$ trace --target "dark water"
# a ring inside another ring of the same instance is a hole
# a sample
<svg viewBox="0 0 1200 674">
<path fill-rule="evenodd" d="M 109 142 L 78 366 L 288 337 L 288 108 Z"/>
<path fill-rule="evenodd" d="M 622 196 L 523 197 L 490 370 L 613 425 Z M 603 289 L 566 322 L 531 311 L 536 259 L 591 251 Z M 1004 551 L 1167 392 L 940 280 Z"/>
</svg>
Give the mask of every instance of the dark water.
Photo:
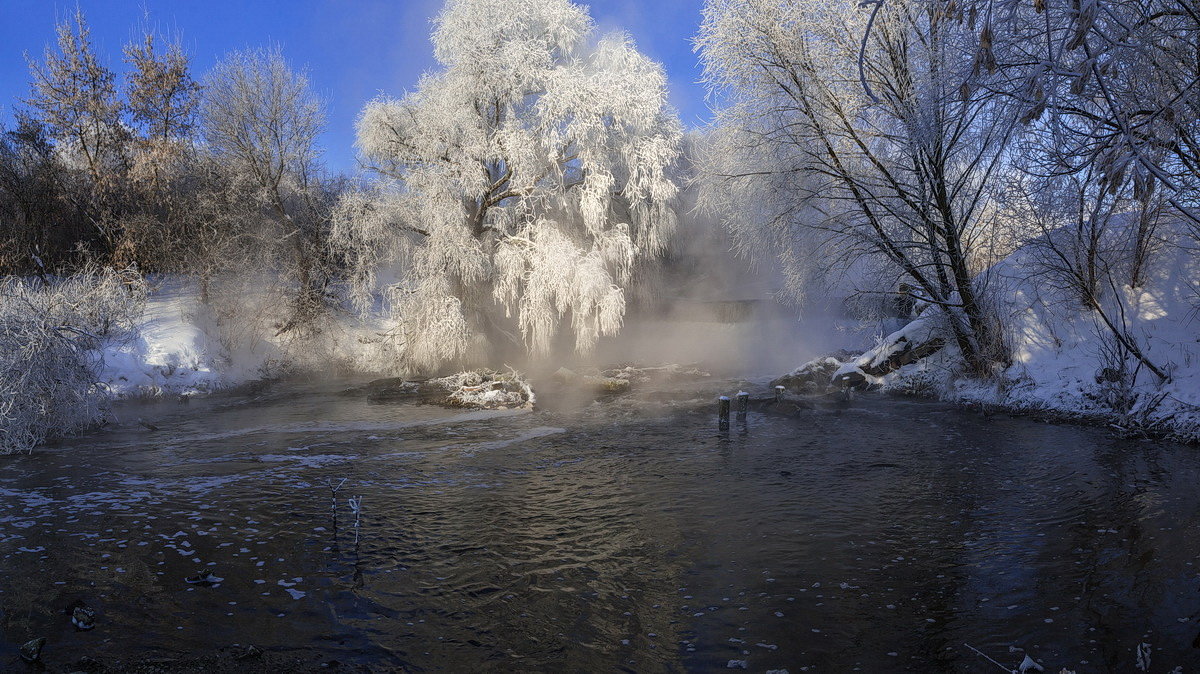
<svg viewBox="0 0 1200 674">
<path fill-rule="evenodd" d="M 1200 454 L 1195 448 L 1115 438 L 1099 430 L 972 414 L 934 403 L 873 398 L 821 406 L 794 419 L 752 413 L 746 425 L 718 435 L 709 407 L 686 402 L 734 386 L 707 383 L 675 404 L 642 404 L 636 396 L 554 411 L 466 413 L 334 395 L 339 386 L 288 385 L 256 398 L 236 397 L 124 412 L 126 424 L 26 456 L 0 457 L 0 670 L 21 670 L 16 645 L 38 635 L 48 637 L 44 658 L 50 669 L 66 671 L 83 654 L 107 662 L 201 655 L 246 642 L 312 662 L 391 671 L 704 671 L 746 666 L 749 670 L 971 672 L 1000 671 L 966 644 L 1013 669 L 1027 653 L 1051 671 L 1134 671 L 1138 645 L 1149 644 L 1152 671 L 1197 671 L 1200 626 Z M 97 628 L 77 633 L 63 611 L 78 599 L 98 610 Z M 183 579 L 207 567 L 225 580 L 212 587 L 189 586 Z M 348 497 L 363 497 L 357 544 Z M 139 415 L 154 419 L 154 433 L 128 422 Z M 342 481 L 334 519 L 329 484 Z"/>
</svg>

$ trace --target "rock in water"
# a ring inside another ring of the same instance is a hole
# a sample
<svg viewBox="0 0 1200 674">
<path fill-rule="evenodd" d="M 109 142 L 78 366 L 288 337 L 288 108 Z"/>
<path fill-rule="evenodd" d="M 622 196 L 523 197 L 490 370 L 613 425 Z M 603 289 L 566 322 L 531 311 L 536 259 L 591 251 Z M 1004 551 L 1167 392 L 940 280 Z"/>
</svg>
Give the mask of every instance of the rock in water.
<svg viewBox="0 0 1200 674">
<path fill-rule="evenodd" d="M 105 669 L 104 665 L 95 659 L 85 655 L 80 658 L 75 664 L 75 669 L 77 672 L 92 673 L 102 673 Z"/>
<path fill-rule="evenodd" d="M 625 393 L 630 390 L 631 384 L 630 380 L 626 378 L 577 373 L 564 367 L 560 367 L 554 374 L 553 378 L 557 383 L 596 393 L 607 394 Z"/>
<path fill-rule="evenodd" d="M 822 356 L 809 361 L 790 373 L 770 382 L 771 387 L 781 386 L 790 391 L 802 393 L 821 393 L 826 391 L 830 384 L 830 380 L 834 373 L 842 366 L 842 362 L 832 356 Z"/>
<path fill-rule="evenodd" d="M 393 377 L 373 380 L 362 385 L 356 386 L 343 390 L 339 395 L 355 397 L 363 397 L 376 402 L 382 402 L 396 400 L 412 396 L 420 391 L 420 383 L 416 381 L 411 381 L 401 377 Z"/>
<path fill-rule="evenodd" d="M 515 370 L 506 373 L 490 370 L 477 370 L 464 372 L 426 381 L 426 387 L 430 390 L 450 391 L 449 395 L 441 399 L 441 404 L 451 407 L 460 407 L 490 409 L 523 407 L 532 408 L 535 403 L 535 396 L 528 383 Z"/>
<path fill-rule="evenodd" d="M 367 396 L 368 400 L 375 402 L 397 401 L 411 398 L 420 393 L 420 384 L 402 379 L 390 378 L 370 382 L 367 386 L 368 391 Z"/>
<path fill-rule="evenodd" d="M 245 646 L 245 647 L 235 651 L 234 658 L 236 660 L 243 660 L 261 657 L 264 651 L 257 646 L 250 644 Z"/>
<path fill-rule="evenodd" d="M 606 377 L 586 377 L 588 383 L 602 393 L 623 393 L 629 391 L 631 386 L 630 382 L 625 379 Z"/>
<path fill-rule="evenodd" d="M 201 571 L 194 575 L 186 578 L 185 581 L 190 584 L 205 586 L 210 586 L 220 582 L 224 579 L 216 576 L 211 571 L 206 569 Z"/>
<path fill-rule="evenodd" d="M 40 658 L 41 652 L 47 640 L 45 637 L 38 637 L 27 642 L 20 646 L 19 651 L 21 658 L 27 662 L 37 662 Z"/>
<path fill-rule="evenodd" d="M 73 608 L 71 619 L 72 624 L 80 631 L 86 631 L 95 628 L 95 611 L 85 605 L 82 604 Z"/>
</svg>

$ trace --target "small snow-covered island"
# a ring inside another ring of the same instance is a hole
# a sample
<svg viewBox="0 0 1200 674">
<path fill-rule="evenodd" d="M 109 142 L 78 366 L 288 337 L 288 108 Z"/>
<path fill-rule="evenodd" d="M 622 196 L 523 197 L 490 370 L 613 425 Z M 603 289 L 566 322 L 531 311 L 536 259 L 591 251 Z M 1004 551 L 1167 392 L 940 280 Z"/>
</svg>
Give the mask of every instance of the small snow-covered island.
<svg viewBox="0 0 1200 674">
<path fill-rule="evenodd" d="M 0 7 L 0 667 L 2 672 L 615 671 L 1186 672 L 1200 665 L 1200 85 L 1200 12 L 1175 0 L 713 0 L 441 0 L 364 4 L 298 0 L 284 8 L 208 3 L 16 2 Z"/>
</svg>

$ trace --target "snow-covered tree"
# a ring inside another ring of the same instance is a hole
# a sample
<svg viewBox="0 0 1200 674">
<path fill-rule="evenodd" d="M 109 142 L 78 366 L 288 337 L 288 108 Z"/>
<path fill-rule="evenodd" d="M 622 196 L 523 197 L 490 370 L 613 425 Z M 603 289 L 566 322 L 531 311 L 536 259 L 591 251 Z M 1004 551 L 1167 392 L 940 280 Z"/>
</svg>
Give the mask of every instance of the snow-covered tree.
<svg viewBox="0 0 1200 674">
<path fill-rule="evenodd" d="M 372 189 L 344 199 L 333 236 L 352 263 L 361 300 L 377 288 L 377 272 L 389 266 L 399 269 L 399 280 L 385 289 L 394 325 L 388 336 L 402 368 L 429 369 L 447 361 L 482 355 L 479 347 L 517 341 L 508 324 L 513 320 L 526 346 L 536 354 L 549 351 L 563 322 L 569 319 L 577 350 L 585 351 L 622 325 L 625 303 L 623 288 L 638 261 L 661 252 L 675 225 L 673 203 L 678 190 L 667 171 L 680 154 L 681 126 L 668 103 L 663 68 L 636 50 L 629 37 L 621 33 L 599 36 L 585 8 L 564 0 L 450 0 L 434 22 L 433 44 L 440 69 L 423 77 L 415 90 L 400 99 L 381 98 L 367 105 L 357 122 L 358 144 L 365 162 L 378 179 Z"/>
<path fill-rule="evenodd" d="M 698 44 L 710 88 L 723 103 L 704 169 L 708 177 L 704 201 L 724 215 L 741 247 L 755 256 L 777 253 L 797 292 L 810 277 L 865 260 L 886 264 L 946 312 L 952 334 L 970 368 L 983 373 L 996 356 L 994 336 L 975 276 L 990 259 L 980 255 L 996 232 L 991 180 L 1003 165 L 1015 124 L 1006 99 L 991 88 L 993 66 L 980 58 L 999 49 L 980 50 L 993 37 L 975 33 L 973 21 L 955 3 L 938 0 L 897 0 L 857 3 L 820 0 L 708 0 Z"/>
<path fill-rule="evenodd" d="M 282 220 L 295 219 L 288 193 L 303 191 L 313 176 L 320 151 L 316 143 L 325 121 L 322 101 L 311 91 L 306 73 L 291 69 L 279 48 L 229 52 L 207 76 L 201 110 L 204 135 L 211 151 L 234 171 L 239 172 L 260 191 L 263 202 Z"/>
<path fill-rule="evenodd" d="M 1200 17 L 1194 5 L 1168 0 L 1077 0 L 1073 2 L 969 1 L 969 6 L 983 18 L 978 28 L 996 34 L 1011 47 L 1008 58 L 989 59 L 1004 76 L 1000 92 L 1022 108 L 1023 133 L 1013 163 L 1022 173 L 1008 203 L 1015 218 L 1034 224 L 1039 238 L 1032 244 L 1041 257 L 1038 273 L 1046 284 L 1070 290 L 1096 318 L 1101 333 L 1108 332 L 1121 353 L 1161 380 L 1170 378 L 1167 369 L 1151 360 L 1141 339 L 1128 328 L 1125 287 L 1139 288 L 1153 276 L 1154 256 L 1177 242 L 1163 232 L 1179 230 L 1161 226 L 1174 217 L 1189 223 L 1200 234 L 1200 136 L 1200 92 L 1194 57 L 1200 47 Z"/>
<path fill-rule="evenodd" d="M 1200 231 L 1200 135 L 1200 79 L 1195 64 L 1200 45 L 1200 11 L 1194 3 L 1175 0 L 1073 0 L 1069 2 L 967 0 L 992 17 L 987 24 L 1019 49 L 996 64 L 1017 85 L 1009 93 L 1028 106 L 1027 120 L 1040 120 L 1053 138 L 1047 153 L 1058 165 L 1058 174 L 1096 172 L 1101 189 L 1117 192 L 1126 181 L 1135 185 L 1140 198 L 1161 190 L 1166 201 Z"/>
</svg>

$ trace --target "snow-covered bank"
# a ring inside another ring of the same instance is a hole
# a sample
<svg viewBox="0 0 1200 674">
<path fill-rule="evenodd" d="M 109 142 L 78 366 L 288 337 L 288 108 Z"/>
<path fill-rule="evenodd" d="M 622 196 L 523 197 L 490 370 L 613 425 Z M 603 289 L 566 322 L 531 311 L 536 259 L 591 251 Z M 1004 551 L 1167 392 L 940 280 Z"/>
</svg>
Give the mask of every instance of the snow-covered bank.
<svg viewBox="0 0 1200 674">
<path fill-rule="evenodd" d="M 1038 269 L 1035 250 L 1024 248 L 989 270 L 989 283 L 995 294 L 1011 351 L 1011 364 L 989 380 L 960 376 L 959 355 L 951 340 L 942 335 L 947 346 L 933 355 L 874 377 L 871 369 L 937 337 L 941 311 L 927 311 L 900 330 L 880 340 L 876 347 L 843 365 L 833 379 L 850 376 L 888 390 L 932 394 L 949 400 L 1029 412 L 1045 412 L 1057 417 L 1105 421 L 1123 430 L 1159 434 L 1191 441 L 1200 440 L 1200 259 L 1186 246 L 1166 247 L 1143 285 L 1139 288 L 1117 287 L 1102 295 L 1107 315 L 1123 318 L 1126 331 L 1148 359 L 1166 372 L 1170 379 L 1162 381 L 1130 356 L 1124 355 L 1097 312 L 1084 307 L 1069 291 L 1052 287 L 1030 270 Z"/>
<path fill-rule="evenodd" d="M 180 278 L 158 279 L 131 331 L 124 339 L 107 342 L 102 349 L 97 378 L 115 398 L 163 395 L 191 395 L 239 385 L 276 375 L 288 366 L 287 343 L 271 333 L 261 307 L 254 307 L 249 299 L 243 316 L 226 318 L 223 323 L 216 318 L 214 307 L 204 303 L 195 284 Z"/>
<path fill-rule="evenodd" d="M 98 379 L 117 397 L 164 394 L 193 394 L 242 383 L 250 377 L 255 365 L 252 361 L 235 366 L 219 346 L 219 339 L 205 330 L 207 312 L 200 301 L 199 294 L 180 283 L 172 283 L 161 288 L 149 297 L 144 310 L 127 339 L 106 344 L 102 350 Z M 265 354 L 257 365 L 267 362 Z"/>
<path fill-rule="evenodd" d="M 130 333 L 117 340 L 108 341 L 101 350 L 98 379 L 115 398 L 163 395 L 193 395 L 241 385 L 297 371 L 334 369 L 370 372 L 389 371 L 371 336 L 378 326 L 368 326 L 349 312 L 325 317 L 303 334 L 278 329 L 286 322 L 286 309 L 281 298 L 267 292 L 240 287 L 236 295 L 223 301 L 203 302 L 197 284 L 189 279 L 176 277 L 152 280 L 152 290 Z"/>
<path fill-rule="evenodd" d="M 1112 423 L 1125 429 L 1154 431 L 1193 441 L 1200 439 L 1200 258 L 1189 247 L 1179 246 L 1164 250 L 1142 288 L 1120 287 L 1105 295 L 1107 313 L 1124 317 L 1128 332 L 1149 360 L 1165 370 L 1170 380 L 1161 381 L 1131 358 L 1121 359 L 1110 332 L 1094 311 L 1086 310 L 1063 291 L 1047 288 L 1028 274 L 1032 264 L 1029 251 L 1018 252 L 996 268 L 1010 328 L 1013 362 L 994 382 L 957 381 L 950 393 L 955 399 L 1029 410 L 1049 410 L 1069 416 L 1109 418 Z"/>
</svg>

